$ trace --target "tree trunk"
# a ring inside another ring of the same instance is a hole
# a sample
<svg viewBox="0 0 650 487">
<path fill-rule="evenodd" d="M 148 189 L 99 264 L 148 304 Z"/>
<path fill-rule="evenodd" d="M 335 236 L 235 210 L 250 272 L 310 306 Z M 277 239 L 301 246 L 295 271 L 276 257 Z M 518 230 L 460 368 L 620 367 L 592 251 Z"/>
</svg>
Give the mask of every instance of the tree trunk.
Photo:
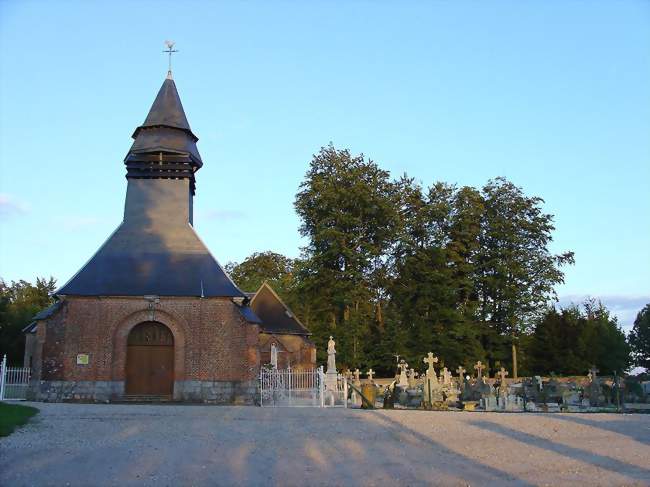
<svg viewBox="0 0 650 487">
<path fill-rule="evenodd" d="M 513 336 L 512 349 L 512 353 L 513 373 L 513 379 L 517 379 L 518 377 L 517 362 L 517 351 L 514 339 L 514 337 Z"/>
</svg>

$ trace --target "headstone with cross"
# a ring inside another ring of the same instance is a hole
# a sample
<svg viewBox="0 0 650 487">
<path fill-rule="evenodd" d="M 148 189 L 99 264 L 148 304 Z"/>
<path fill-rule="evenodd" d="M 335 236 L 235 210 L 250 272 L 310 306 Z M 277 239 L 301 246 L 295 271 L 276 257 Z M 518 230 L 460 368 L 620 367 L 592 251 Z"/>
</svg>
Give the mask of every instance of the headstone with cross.
<svg viewBox="0 0 650 487">
<path fill-rule="evenodd" d="M 434 357 L 434 354 L 430 351 L 423 360 L 424 363 L 428 365 L 428 367 L 426 371 L 426 375 L 427 379 L 437 380 L 437 376 L 434 368 L 434 364 L 438 362 L 438 357 Z"/>
<path fill-rule="evenodd" d="M 485 365 L 479 360 L 475 365 L 474 367 L 477 371 L 477 380 L 479 381 L 482 379 L 483 375 L 483 370 L 485 369 Z"/>
<path fill-rule="evenodd" d="M 366 374 L 370 382 L 372 382 L 375 373 L 371 367 Z"/>
<path fill-rule="evenodd" d="M 360 370 L 357 368 L 356 368 L 353 374 L 354 380 L 354 382 L 356 386 L 360 386 L 361 385 L 360 378 Z"/>
<path fill-rule="evenodd" d="M 407 375 L 408 363 L 407 363 L 402 359 L 399 363 L 398 368 L 399 366 L 400 372 L 398 386 L 405 388 L 409 387 L 408 386 L 408 379 Z"/>
</svg>

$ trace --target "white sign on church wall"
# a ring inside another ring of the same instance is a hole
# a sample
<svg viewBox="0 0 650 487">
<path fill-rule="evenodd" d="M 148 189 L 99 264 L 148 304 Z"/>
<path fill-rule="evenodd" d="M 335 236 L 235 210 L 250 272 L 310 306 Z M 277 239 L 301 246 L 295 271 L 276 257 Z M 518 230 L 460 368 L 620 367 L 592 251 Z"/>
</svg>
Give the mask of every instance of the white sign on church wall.
<svg viewBox="0 0 650 487">
<path fill-rule="evenodd" d="M 88 365 L 89 363 L 89 355 L 87 354 L 78 354 L 77 357 L 76 361 L 77 365 Z"/>
</svg>

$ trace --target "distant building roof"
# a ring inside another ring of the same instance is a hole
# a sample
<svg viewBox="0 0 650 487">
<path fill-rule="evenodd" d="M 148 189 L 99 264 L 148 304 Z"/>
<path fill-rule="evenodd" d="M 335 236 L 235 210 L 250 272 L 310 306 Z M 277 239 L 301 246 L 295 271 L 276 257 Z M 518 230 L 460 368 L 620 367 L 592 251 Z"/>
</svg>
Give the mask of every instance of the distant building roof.
<svg viewBox="0 0 650 487">
<path fill-rule="evenodd" d="M 288 307 L 284 303 L 271 287 L 265 282 L 255 294 L 251 300 L 250 306 L 254 312 L 262 321 L 261 328 L 263 332 L 269 333 L 302 335 L 306 336 L 311 334 L 307 328 L 303 325 Z"/>
<path fill-rule="evenodd" d="M 21 330 L 25 333 L 31 333 L 35 331 L 37 325 L 37 321 L 46 319 L 50 317 L 56 313 L 60 309 L 62 305 L 62 301 L 58 301 L 44 309 L 40 311 L 35 315 L 32 318 L 33 321 L 28 325 Z"/>
<path fill-rule="evenodd" d="M 238 309 L 240 313 L 248 323 L 257 324 L 262 324 L 262 320 L 257 316 L 250 306 L 246 305 L 237 305 Z"/>
</svg>

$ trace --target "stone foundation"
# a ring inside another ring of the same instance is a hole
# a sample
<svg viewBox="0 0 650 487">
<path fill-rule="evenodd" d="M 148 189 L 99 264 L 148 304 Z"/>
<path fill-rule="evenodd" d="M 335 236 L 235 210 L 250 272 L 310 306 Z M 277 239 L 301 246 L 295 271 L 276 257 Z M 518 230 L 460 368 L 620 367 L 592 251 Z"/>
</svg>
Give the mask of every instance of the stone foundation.
<svg viewBox="0 0 650 487">
<path fill-rule="evenodd" d="M 121 381 L 41 381 L 31 384 L 26 399 L 47 402 L 119 402 L 124 400 L 124 393 L 125 383 Z M 253 405 L 259 403 L 258 381 L 209 381 L 187 380 L 174 382 L 173 400 L 178 402 L 222 404 Z"/>
</svg>

